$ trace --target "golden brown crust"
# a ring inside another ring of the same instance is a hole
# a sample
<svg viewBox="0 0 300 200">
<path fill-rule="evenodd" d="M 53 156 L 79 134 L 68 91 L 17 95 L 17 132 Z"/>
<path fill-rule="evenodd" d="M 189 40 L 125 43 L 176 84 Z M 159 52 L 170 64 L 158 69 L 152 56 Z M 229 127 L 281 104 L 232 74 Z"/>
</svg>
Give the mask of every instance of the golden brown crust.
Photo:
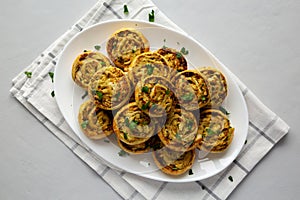
<svg viewBox="0 0 300 200">
<path fill-rule="evenodd" d="M 189 151 L 183 152 L 176 152 L 165 147 L 152 153 L 154 161 L 161 171 L 167 174 L 172 175 L 180 175 L 184 173 L 189 170 L 192 166 L 194 162 L 195 158 L 195 149 Z"/>
<path fill-rule="evenodd" d="M 211 106 L 216 107 L 221 105 L 225 99 L 227 95 L 227 82 L 225 77 L 222 73 L 221 71 L 216 68 L 210 67 L 202 67 L 204 68 L 199 68 L 200 72 L 206 77 L 207 83 L 209 90 L 210 96 L 211 96 L 209 104 Z"/>
<path fill-rule="evenodd" d="M 188 151 L 192 149 L 195 149 L 202 139 L 201 134 L 197 134 L 198 124 L 195 117 L 192 113 L 187 111 L 182 108 L 177 107 L 168 116 L 165 124 L 158 134 L 160 139 L 166 147 L 176 151 Z"/>
<path fill-rule="evenodd" d="M 119 110 L 114 117 L 113 124 L 113 128 L 119 140 L 129 145 L 135 145 L 140 144 L 148 140 L 154 133 L 156 129 L 156 123 L 154 119 L 149 117 L 146 113 L 142 112 L 142 110 L 138 108 L 137 103 L 133 102 L 126 105 Z"/>
<path fill-rule="evenodd" d="M 77 56 L 77 57 L 74 61 L 72 67 L 72 78 L 75 83 L 81 87 L 87 89 L 90 82 L 91 77 L 100 69 L 111 65 L 109 60 L 106 56 L 99 52 L 87 51 L 85 51 Z"/>
<path fill-rule="evenodd" d="M 131 63 L 134 58 L 138 55 L 145 52 L 148 52 L 150 48 L 148 40 L 145 37 L 141 32 L 135 29 L 131 28 L 125 28 L 118 30 L 111 36 L 107 42 L 107 47 L 106 45 L 107 52 L 109 57 L 116 66 L 126 71 L 128 67 Z"/>
<path fill-rule="evenodd" d="M 138 82 L 135 89 L 135 100 L 137 103 L 138 107 L 151 116 L 155 117 L 159 117 L 165 115 L 165 114 L 170 112 L 173 106 L 174 99 L 173 95 L 174 87 L 168 79 L 158 76 L 150 76 L 145 79 L 145 80 Z"/>
<path fill-rule="evenodd" d="M 179 104 L 188 110 L 195 110 L 203 107 L 207 105 L 210 99 L 210 96 L 205 77 L 197 70 L 186 70 L 184 71 L 179 73 L 174 77 L 173 82 L 175 82 L 176 91 L 175 95 L 177 98 L 179 102 Z"/>
<path fill-rule="evenodd" d="M 81 105 L 79 110 L 78 119 L 79 124 L 82 131 L 88 138 L 93 139 L 101 139 L 113 133 L 112 118 L 112 116 L 105 110 L 103 110 L 95 105 L 92 100 L 88 100 Z"/>
<path fill-rule="evenodd" d="M 175 72 L 175 70 L 169 67 L 168 64 L 167 60 L 161 55 L 157 53 L 153 52 L 147 52 L 139 55 L 135 57 L 135 58 L 129 67 L 129 76 L 131 81 L 135 84 L 140 81 L 145 79 L 146 77 L 153 76 L 161 76 L 167 78 L 169 78 L 173 76 Z"/>
<path fill-rule="evenodd" d="M 198 146 L 199 149 L 208 152 L 216 153 L 225 151 L 230 145 L 234 136 L 234 128 L 230 126 L 230 121 L 228 118 L 224 113 L 219 110 L 215 109 L 208 109 L 201 112 L 201 115 L 198 130 L 198 134 L 201 134 L 203 139 L 202 140 Z"/>
<path fill-rule="evenodd" d="M 156 52 L 164 56 L 168 62 L 170 67 L 178 71 L 179 72 L 186 70 L 187 70 L 188 65 L 186 60 L 182 53 L 172 48 L 164 47 L 162 48 L 157 50 Z"/>
<path fill-rule="evenodd" d="M 131 94 L 131 85 L 129 80 L 127 76 L 121 69 L 112 66 L 106 67 L 101 69 L 95 73 L 90 82 L 88 90 L 89 95 L 92 100 L 101 108 L 107 110 L 114 110 L 121 107 L 123 105 L 128 102 Z"/>
</svg>

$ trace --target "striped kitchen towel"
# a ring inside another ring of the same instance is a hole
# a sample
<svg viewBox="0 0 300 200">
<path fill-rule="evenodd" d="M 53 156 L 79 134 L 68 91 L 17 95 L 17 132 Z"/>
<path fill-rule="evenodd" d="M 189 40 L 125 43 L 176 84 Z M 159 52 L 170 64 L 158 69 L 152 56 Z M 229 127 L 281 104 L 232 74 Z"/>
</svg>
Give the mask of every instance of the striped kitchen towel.
<svg viewBox="0 0 300 200">
<path fill-rule="evenodd" d="M 153 9 L 155 13 L 155 22 L 169 27 L 181 32 L 183 32 L 176 24 L 171 21 L 149 0 L 141 0 L 137 1 L 129 0 L 122 1 L 116 0 L 100 0 L 68 30 L 45 50 L 26 68 L 16 77 L 12 81 L 13 85 L 11 89 L 11 93 L 58 138 L 80 158 L 86 163 L 118 193 L 125 199 L 187 199 L 191 200 L 208 199 L 226 199 L 229 195 L 256 165 L 289 130 L 289 126 L 274 113 L 261 103 L 259 99 L 237 78 L 234 76 L 245 98 L 249 114 L 249 127 L 247 139 L 243 150 L 232 164 L 222 172 L 210 178 L 200 181 L 177 184 L 173 183 L 156 181 L 140 177 L 136 175 L 124 172 L 120 172 L 111 168 L 102 160 L 85 146 L 73 132 L 67 124 L 59 110 L 55 100 L 51 95 L 53 88 L 53 84 L 48 74 L 54 71 L 58 59 L 62 50 L 68 41 L 78 33 L 91 25 L 108 20 L 115 19 L 138 19 L 148 21 L 148 15 Z M 125 15 L 122 8 L 125 3 L 131 11 Z M 32 76 L 29 80 L 24 74 L 25 70 L 32 72 Z"/>
</svg>

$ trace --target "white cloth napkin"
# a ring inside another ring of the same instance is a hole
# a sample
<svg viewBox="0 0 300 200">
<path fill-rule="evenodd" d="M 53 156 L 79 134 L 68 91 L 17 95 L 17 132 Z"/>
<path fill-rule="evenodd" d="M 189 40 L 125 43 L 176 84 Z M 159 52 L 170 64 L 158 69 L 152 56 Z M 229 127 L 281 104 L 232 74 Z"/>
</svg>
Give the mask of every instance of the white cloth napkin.
<svg viewBox="0 0 300 200">
<path fill-rule="evenodd" d="M 63 117 L 59 110 L 55 100 L 51 95 L 53 88 L 53 84 L 48 74 L 49 72 L 53 72 L 57 61 L 64 46 L 74 35 L 91 25 L 100 22 L 113 19 L 138 19 L 148 21 L 148 15 L 153 9 L 155 13 L 155 22 L 183 32 L 177 25 L 172 22 L 149 0 L 141 0 L 137 1 L 131 0 L 122 1 L 108 0 L 99 0 L 81 19 L 60 37 L 43 52 L 25 69 L 18 76 L 13 79 L 13 85 L 11 89 L 12 94 L 57 137 L 81 159 L 86 163 L 94 170 L 118 193 L 125 199 L 187 199 L 191 200 L 208 199 L 226 199 L 229 195 L 256 165 L 289 130 L 289 126 L 265 106 L 260 101 L 237 77 L 236 80 L 243 94 L 246 101 L 249 113 L 249 125 L 248 136 L 243 149 L 241 153 L 231 165 L 219 174 L 207 179 L 200 181 L 179 184 L 155 181 L 124 172 L 120 172 L 110 168 L 87 148 L 80 141 L 69 127 Z M 123 14 L 123 5 L 126 4 L 130 10 L 128 15 Z M 32 72 L 32 77 L 28 79 L 24 73 L 26 71 Z"/>
</svg>

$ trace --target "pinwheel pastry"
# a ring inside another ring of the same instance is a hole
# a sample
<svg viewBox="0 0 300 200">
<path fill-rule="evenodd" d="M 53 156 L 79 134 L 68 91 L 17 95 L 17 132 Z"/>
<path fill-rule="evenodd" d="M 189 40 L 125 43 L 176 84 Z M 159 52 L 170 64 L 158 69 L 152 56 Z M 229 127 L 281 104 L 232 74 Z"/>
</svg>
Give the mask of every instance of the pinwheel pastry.
<svg viewBox="0 0 300 200">
<path fill-rule="evenodd" d="M 179 73 L 174 77 L 173 82 L 176 82 L 175 86 L 177 90 L 176 91 L 175 95 L 179 102 L 179 104 L 188 110 L 195 110 L 203 107 L 207 105 L 210 99 L 210 96 L 208 88 L 205 77 L 199 71 L 195 70 L 186 70 L 184 71 Z"/>
<path fill-rule="evenodd" d="M 109 111 L 104 110 L 95 105 L 93 101 L 89 100 L 88 100 L 81 105 L 79 110 L 78 119 L 79 124 L 82 131 L 88 138 L 93 139 L 101 139 L 113 133 L 113 124 L 111 112 L 110 114 Z"/>
<path fill-rule="evenodd" d="M 138 82 L 135 89 L 135 99 L 137 103 L 138 107 L 151 116 L 155 117 L 159 117 L 171 111 L 173 103 L 173 95 L 174 87 L 166 78 L 158 76 L 150 76 L 145 79 L 145 80 Z"/>
<path fill-rule="evenodd" d="M 221 71 L 220 71 L 216 68 L 209 67 L 205 67 L 199 69 L 201 73 L 205 76 L 208 84 L 208 87 L 210 95 L 210 100 L 209 105 L 212 106 L 220 106 L 226 97 L 227 95 L 227 84 L 225 76 L 223 75 Z"/>
<path fill-rule="evenodd" d="M 172 175 L 180 175 L 184 173 L 189 170 L 192 166 L 194 162 L 195 158 L 195 149 L 184 152 L 182 152 L 174 151 L 165 147 L 152 153 L 154 161 L 161 171 L 167 174 Z"/>
<path fill-rule="evenodd" d="M 214 109 L 208 109 L 201 112 L 201 117 L 199 122 L 198 133 L 202 135 L 202 140 L 198 146 L 199 149 L 207 152 L 211 152 L 216 153 L 221 152 L 227 149 L 230 145 L 232 141 L 234 134 L 234 128 L 230 126 L 230 121 L 226 115 L 222 112 L 220 110 Z"/>
<path fill-rule="evenodd" d="M 162 76 L 166 78 L 170 78 L 175 72 L 177 70 L 171 70 L 171 69 L 168 65 L 168 61 L 161 55 L 157 53 L 153 52 L 146 52 L 135 57 L 135 58 L 129 67 L 129 75 L 130 79 L 134 84 L 134 85 L 139 81 L 144 79 L 149 76 L 155 75 L 160 76 Z"/>
<path fill-rule="evenodd" d="M 87 51 L 86 51 L 77 56 L 77 57 L 74 61 L 72 67 L 72 78 L 76 84 L 83 88 L 87 89 L 90 82 L 91 77 L 100 69 L 111 65 L 109 60 L 106 56 L 99 52 Z"/>
<path fill-rule="evenodd" d="M 146 141 L 142 143 L 134 145 L 130 145 L 125 143 L 118 139 L 118 143 L 121 149 L 122 149 L 128 153 L 133 154 L 139 154 L 146 153 L 152 150 L 156 150 L 162 148 L 162 145 L 157 135 L 158 134 L 154 135 Z"/>
<path fill-rule="evenodd" d="M 89 95 L 92 100 L 94 100 L 95 104 L 101 108 L 107 110 L 114 110 L 119 108 L 127 102 L 128 102 L 131 94 L 131 87 L 130 82 L 127 76 L 121 69 L 111 66 L 100 69 L 97 71 L 91 79 L 88 90 Z"/>
<path fill-rule="evenodd" d="M 150 48 L 148 40 L 145 37 L 141 32 L 135 29 L 131 28 L 125 28 L 118 30 L 108 39 L 106 49 L 109 57 L 116 66 L 126 71 L 128 67 L 134 58 L 135 57 L 141 53 L 149 51 Z"/>
<path fill-rule="evenodd" d="M 191 112 L 187 111 L 180 107 L 176 107 L 170 114 L 167 119 L 165 125 L 158 133 L 159 138 L 165 146 L 173 150 L 178 151 L 188 151 L 192 149 L 195 149 L 200 142 L 202 138 L 201 134 L 197 134 L 198 123 L 195 117 Z"/>
<path fill-rule="evenodd" d="M 135 102 L 132 102 L 123 107 L 115 114 L 113 122 L 113 128 L 119 140 L 120 140 L 126 144 L 131 145 L 135 145 L 140 144 L 148 140 L 154 133 L 156 129 L 156 123 L 154 118 L 151 118 L 139 108 Z"/>
<path fill-rule="evenodd" d="M 187 62 L 185 58 L 182 53 L 172 48 L 164 47 L 162 48 L 157 50 L 156 52 L 164 56 L 168 62 L 170 67 L 178 71 L 179 72 L 186 70 L 187 70 Z"/>
</svg>

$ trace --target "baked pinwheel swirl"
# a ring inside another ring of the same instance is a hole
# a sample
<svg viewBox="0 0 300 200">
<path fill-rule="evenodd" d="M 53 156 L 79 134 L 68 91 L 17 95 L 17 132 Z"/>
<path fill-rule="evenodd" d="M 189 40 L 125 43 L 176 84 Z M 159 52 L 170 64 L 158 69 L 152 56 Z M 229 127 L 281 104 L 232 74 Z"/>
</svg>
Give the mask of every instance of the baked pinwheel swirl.
<svg viewBox="0 0 300 200">
<path fill-rule="evenodd" d="M 81 105 L 79 110 L 78 119 L 79 124 L 82 131 L 88 138 L 93 139 L 101 139 L 113 133 L 113 126 L 112 115 L 107 111 L 102 109 L 95 105 L 93 101 L 89 100 L 88 100 Z"/>
<path fill-rule="evenodd" d="M 210 95 L 210 100 L 209 105 L 212 106 L 220 106 L 226 97 L 227 95 L 227 84 L 225 76 L 216 68 L 209 67 L 205 67 L 199 69 L 202 74 L 206 77 L 208 87 Z"/>
<path fill-rule="evenodd" d="M 100 69 L 94 74 L 90 82 L 88 90 L 89 95 L 92 100 L 101 108 L 107 110 L 114 110 L 119 108 L 127 102 L 128 102 L 131 94 L 131 87 L 130 82 L 127 76 L 121 69 L 111 66 Z"/>
<path fill-rule="evenodd" d="M 173 96 L 174 86 L 166 78 L 158 76 L 150 76 L 145 79 L 145 80 L 138 82 L 135 89 L 135 100 L 137 103 L 138 107 L 151 116 L 155 117 L 159 117 L 171 111 L 173 104 Z"/>
<path fill-rule="evenodd" d="M 139 154 L 146 153 L 152 150 L 156 150 L 162 148 L 162 145 L 157 135 L 153 135 L 151 138 L 144 142 L 139 144 L 133 145 L 129 145 L 125 143 L 118 139 L 118 143 L 121 149 L 122 149 L 128 153 L 133 154 Z"/>
<path fill-rule="evenodd" d="M 135 145 L 140 144 L 148 140 L 154 133 L 156 129 L 156 123 L 154 119 L 149 117 L 149 116 L 140 109 L 139 108 L 135 102 L 132 102 L 123 107 L 115 114 L 113 122 L 113 128 L 119 140 L 129 145 Z"/>
<path fill-rule="evenodd" d="M 214 153 L 221 152 L 227 149 L 231 143 L 234 135 L 234 129 L 235 128 L 231 127 L 230 122 L 228 118 L 224 113 L 219 110 L 213 109 L 209 109 L 202 112 L 201 113 L 198 130 L 198 134 L 201 134 L 203 139 L 202 140 L 198 146 L 199 149 L 208 152 L 212 152 Z"/>
<path fill-rule="evenodd" d="M 161 76 L 166 78 L 170 78 L 175 72 L 175 70 L 172 70 L 168 65 L 168 63 L 166 59 L 161 55 L 157 53 L 153 52 L 146 52 L 135 57 L 135 58 L 129 67 L 129 76 L 134 85 L 141 80 L 143 80 L 147 77 L 152 76 Z"/>
<path fill-rule="evenodd" d="M 159 138 L 165 146 L 173 150 L 178 151 L 188 151 L 192 149 L 195 149 L 200 142 L 202 138 L 201 134 L 197 134 L 198 123 L 193 113 L 187 111 L 182 108 L 176 107 L 170 114 L 167 118 L 165 125 L 158 133 Z"/>
<path fill-rule="evenodd" d="M 124 28 L 119 30 L 118 30 L 111 36 L 107 42 L 107 44 L 106 49 L 109 57 L 116 66 L 126 71 L 128 67 L 134 58 L 135 57 L 141 53 L 149 51 L 150 47 L 148 41 L 141 32 L 135 29 L 129 28 Z"/>
<path fill-rule="evenodd" d="M 186 70 L 184 71 L 179 73 L 174 77 L 173 82 L 176 82 L 175 86 L 177 90 L 176 91 L 175 95 L 177 98 L 179 102 L 179 104 L 188 110 L 195 110 L 203 107 L 207 105 L 210 100 L 210 96 L 208 87 L 206 81 L 205 77 L 201 73 L 196 70 Z"/>
<path fill-rule="evenodd" d="M 161 171 L 167 174 L 172 175 L 180 175 L 184 173 L 189 170 L 192 166 L 194 162 L 195 158 L 195 149 L 189 151 L 183 152 L 179 152 L 171 150 L 165 147 L 161 149 L 156 151 L 152 153 L 154 161 Z"/>
<path fill-rule="evenodd" d="M 87 51 L 85 51 L 77 56 L 77 57 L 74 61 L 72 67 L 72 78 L 75 83 L 81 87 L 87 89 L 90 82 L 91 77 L 100 69 L 111 65 L 109 60 L 106 56 L 99 52 Z"/>
<path fill-rule="evenodd" d="M 187 70 L 187 62 L 185 58 L 182 53 L 172 48 L 164 47 L 162 48 L 157 50 L 156 52 L 164 56 L 168 62 L 170 67 L 178 71 L 179 72 L 186 70 Z"/>
</svg>

